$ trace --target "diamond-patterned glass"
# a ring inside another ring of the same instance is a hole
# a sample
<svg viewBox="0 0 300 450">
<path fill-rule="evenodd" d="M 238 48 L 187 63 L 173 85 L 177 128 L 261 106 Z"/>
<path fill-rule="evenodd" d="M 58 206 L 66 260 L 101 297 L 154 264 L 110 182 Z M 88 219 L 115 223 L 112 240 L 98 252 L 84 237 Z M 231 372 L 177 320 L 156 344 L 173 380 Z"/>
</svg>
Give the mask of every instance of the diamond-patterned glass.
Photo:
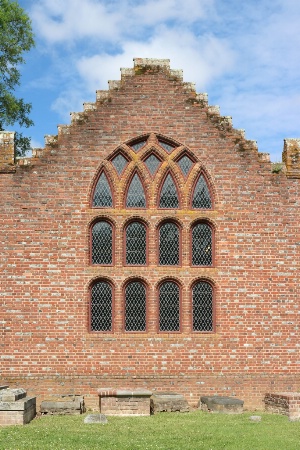
<svg viewBox="0 0 300 450">
<path fill-rule="evenodd" d="M 141 282 L 135 281 L 130 283 L 126 286 L 125 295 L 125 331 L 146 331 L 146 288 Z"/>
<path fill-rule="evenodd" d="M 131 146 L 132 149 L 136 152 L 137 152 L 146 144 L 147 140 L 142 140 L 144 141 L 141 141 L 132 145 Z"/>
<path fill-rule="evenodd" d="M 196 209 L 209 209 L 213 206 L 212 205 L 210 194 L 207 184 L 203 175 L 202 174 L 199 178 L 197 183 L 195 187 L 192 202 L 192 207 Z"/>
<path fill-rule="evenodd" d="M 120 153 L 119 154 L 115 156 L 112 160 L 112 163 L 120 176 L 121 172 L 122 173 L 128 162 L 126 158 Z"/>
<path fill-rule="evenodd" d="M 91 331 L 112 331 L 112 289 L 109 283 L 102 281 L 94 284 L 92 288 L 91 297 Z"/>
<path fill-rule="evenodd" d="M 159 230 L 159 265 L 179 265 L 179 231 L 178 226 L 171 222 L 167 222 L 162 225 Z"/>
<path fill-rule="evenodd" d="M 193 227 L 192 234 L 192 265 L 203 265 L 208 266 L 212 265 L 212 230 L 210 226 L 204 223 L 198 223 Z"/>
<path fill-rule="evenodd" d="M 177 284 L 173 282 L 169 281 L 164 283 L 160 286 L 159 295 L 159 331 L 180 331 L 180 299 L 179 288 Z"/>
<path fill-rule="evenodd" d="M 112 264 L 112 246 L 113 248 L 112 238 L 113 236 L 112 227 L 109 223 L 104 221 L 100 221 L 95 224 L 92 229 L 92 264 Z"/>
<path fill-rule="evenodd" d="M 132 180 L 128 190 L 126 202 L 126 207 L 141 208 L 145 208 L 146 206 L 146 202 L 144 190 L 143 186 L 138 175 L 136 174 L 135 174 Z"/>
<path fill-rule="evenodd" d="M 168 153 L 171 153 L 173 150 L 174 148 L 175 147 L 163 141 L 158 140 L 160 141 L 159 142 L 160 146 L 164 148 Z"/>
<path fill-rule="evenodd" d="M 176 187 L 174 182 L 170 174 L 168 174 L 165 180 L 161 190 L 160 196 L 159 207 L 162 208 L 178 208 L 179 204 L 178 196 Z"/>
<path fill-rule="evenodd" d="M 193 286 L 193 331 L 213 331 L 213 291 L 212 287 L 209 283 L 205 282 L 199 282 Z"/>
<path fill-rule="evenodd" d="M 183 157 L 179 159 L 178 164 L 182 172 L 186 177 L 190 171 L 193 164 L 193 161 L 186 155 L 183 156 Z"/>
<path fill-rule="evenodd" d="M 100 176 L 95 189 L 93 199 L 93 207 L 111 207 L 113 206 L 113 202 L 111 190 L 106 176 L 104 172 L 102 172 L 101 176 Z"/>
<path fill-rule="evenodd" d="M 161 163 L 161 161 L 153 154 L 152 154 L 144 161 L 148 169 L 152 176 L 156 172 L 158 168 Z"/>
<path fill-rule="evenodd" d="M 133 265 L 146 265 L 146 229 L 145 225 L 139 222 L 131 222 L 126 229 L 126 264 Z"/>
</svg>

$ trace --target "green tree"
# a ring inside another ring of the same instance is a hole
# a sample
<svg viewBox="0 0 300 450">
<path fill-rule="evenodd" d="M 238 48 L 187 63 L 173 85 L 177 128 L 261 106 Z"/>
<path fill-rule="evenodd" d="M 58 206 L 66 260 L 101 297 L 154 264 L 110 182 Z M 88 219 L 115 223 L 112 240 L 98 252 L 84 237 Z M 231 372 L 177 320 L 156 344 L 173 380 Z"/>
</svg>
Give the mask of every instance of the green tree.
<svg viewBox="0 0 300 450">
<path fill-rule="evenodd" d="M 34 124 L 29 117 L 31 109 L 31 104 L 27 103 L 21 98 L 17 98 L 14 93 L 15 89 L 20 83 L 20 76 L 19 65 L 25 63 L 23 56 L 24 52 L 28 52 L 34 45 L 34 42 L 30 19 L 25 12 L 16 1 L 6 0 L 0 0 L 0 130 L 4 130 L 8 126 L 18 123 L 22 127 L 28 127 Z M 19 156 L 23 156 L 30 147 L 30 138 L 22 136 L 22 133 L 16 133 L 16 151 Z"/>
</svg>

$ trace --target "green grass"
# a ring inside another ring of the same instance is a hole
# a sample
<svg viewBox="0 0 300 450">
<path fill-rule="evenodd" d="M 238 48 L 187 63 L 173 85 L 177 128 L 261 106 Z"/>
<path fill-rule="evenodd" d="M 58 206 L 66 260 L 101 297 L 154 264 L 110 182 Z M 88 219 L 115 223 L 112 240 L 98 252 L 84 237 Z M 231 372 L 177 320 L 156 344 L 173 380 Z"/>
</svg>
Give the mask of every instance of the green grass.
<svg viewBox="0 0 300 450">
<path fill-rule="evenodd" d="M 194 450 L 218 450 L 222 449 L 231 450 L 300 450 L 300 422 L 291 422 L 284 416 L 256 413 L 262 416 L 262 420 L 259 424 L 249 420 L 250 412 L 242 415 L 226 415 L 205 413 L 198 411 L 189 413 L 184 414 L 174 413 L 163 413 L 148 417 L 132 417 L 128 418 L 114 417 L 108 417 L 108 424 L 83 424 L 83 416 L 45 416 L 35 419 L 29 424 L 25 426 L 13 426 L 0 428 L 0 449 L 24 449 L 29 450 L 33 449 L 44 450 L 50 449 L 63 450 L 99 449 L 104 450 L 149 450 L 156 449 L 171 450 L 175 449 Z"/>
</svg>

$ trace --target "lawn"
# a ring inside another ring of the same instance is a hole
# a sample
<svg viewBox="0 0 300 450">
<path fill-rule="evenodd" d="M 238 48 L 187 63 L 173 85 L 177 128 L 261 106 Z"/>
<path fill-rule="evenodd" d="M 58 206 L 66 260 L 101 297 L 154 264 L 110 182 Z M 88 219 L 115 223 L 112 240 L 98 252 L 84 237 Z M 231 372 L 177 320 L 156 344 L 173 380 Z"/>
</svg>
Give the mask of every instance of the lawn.
<svg viewBox="0 0 300 450">
<path fill-rule="evenodd" d="M 241 415 L 226 415 L 206 413 L 199 411 L 184 414 L 174 413 L 163 413 L 148 417 L 108 417 L 108 424 L 83 424 L 83 416 L 43 416 L 35 419 L 29 424 L 25 426 L 13 426 L 0 428 L 0 450 L 32 449 L 45 450 L 49 449 L 64 450 L 98 449 L 105 450 L 149 450 L 156 449 L 171 450 L 175 449 L 196 450 L 218 450 L 222 449 L 231 450 L 300 450 L 300 422 L 289 422 L 287 417 L 283 416 L 258 413 L 263 419 L 258 423 L 249 420 L 251 413 L 245 413 Z"/>
</svg>

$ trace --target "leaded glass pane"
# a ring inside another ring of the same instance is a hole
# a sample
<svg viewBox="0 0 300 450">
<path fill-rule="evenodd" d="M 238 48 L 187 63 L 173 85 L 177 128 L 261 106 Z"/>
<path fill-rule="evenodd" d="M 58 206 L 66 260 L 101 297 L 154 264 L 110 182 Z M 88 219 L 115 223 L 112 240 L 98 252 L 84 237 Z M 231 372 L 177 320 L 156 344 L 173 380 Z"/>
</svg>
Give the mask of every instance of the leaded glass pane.
<svg viewBox="0 0 300 450">
<path fill-rule="evenodd" d="M 179 288 L 177 284 L 173 282 L 169 281 L 163 283 L 160 288 L 159 293 L 159 331 L 180 331 L 180 301 Z"/>
<path fill-rule="evenodd" d="M 144 190 L 143 186 L 137 174 L 135 174 L 132 180 L 128 190 L 126 202 L 126 207 L 141 208 L 147 207 L 146 206 L 146 202 Z"/>
<path fill-rule="evenodd" d="M 203 175 L 201 175 L 195 187 L 194 194 L 193 193 L 192 207 L 198 209 L 209 209 L 213 206 L 212 205 L 210 194 L 207 184 Z"/>
<path fill-rule="evenodd" d="M 141 141 L 132 145 L 131 146 L 132 149 L 136 152 L 137 152 L 146 144 L 147 140 L 142 140 L 144 141 Z"/>
<path fill-rule="evenodd" d="M 110 187 L 106 176 L 104 172 L 102 172 L 101 176 L 100 176 L 95 189 L 93 199 L 93 207 L 112 207 L 113 205 L 112 195 Z"/>
<path fill-rule="evenodd" d="M 169 153 L 171 153 L 174 148 L 174 146 L 167 143 L 159 140 L 159 142 L 160 146 L 161 146 Z"/>
<path fill-rule="evenodd" d="M 199 282 L 193 286 L 193 331 L 213 331 L 213 291 L 212 287 L 209 283 L 205 282 Z"/>
<path fill-rule="evenodd" d="M 204 265 L 208 266 L 212 265 L 212 231 L 210 226 L 204 223 L 199 223 L 193 227 L 192 234 L 192 265 Z"/>
<path fill-rule="evenodd" d="M 192 160 L 186 155 L 184 155 L 178 162 L 178 164 L 183 174 L 184 174 L 186 177 L 189 172 L 193 164 Z"/>
<path fill-rule="evenodd" d="M 119 154 L 115 156 L 112 160 L 112 163 L 116 169 L 119 175 L 122 173 L 128 162 L 126 158 L 120 153 Z"/>
<path fill-rule="evenodd" d="M 146 265 L 146 226 L 139 222 L 132 222 L 127 226 L 126 231 L 126 264 L 135 265 Z"/>
<path fill-rule="evenodd" d="M 162 225 L 159 230 L 159 265 L 179 265 L 179 229 L 175 224 L 171 222 L 167 222 Z"/>
<path fill-rule="evenodd" d="M 162 208 L 178 208 L 179 204 L 178 196 L 176 187 L 172 178 L 170 174 L 168 174 L 163 185 L 161 190 L 160 197 L 159 207 Z"/>
<path fill-rule="evenodd" d="M 136 281 L 128 284 L 125 291 L 125 331 L 146 331 L 146 287 L 140 282 Z"/>
<path fill-rule="evenodd" d="M 112 289 L 108 282 L 98 282 L 93 285 L 92 289 L 91 302 L 91 331 L 112 331 Z"/>
<path fill-rule="evenodd" d="M 161 163 L 161 161 L 153 154 L 152 154 L 144 161 L 148 169 L 152 176 L 156 172 L 158 168 Z"/>
<path fill-rule="evenodd" d="M 112 227 L 109 223 L 104 221 L 100 221 L 95 224 L 92 229 L 92 264 L 112 264 L 112 245 L 113 247 L 112 238 L 113 236 Z"/>
</svg>

